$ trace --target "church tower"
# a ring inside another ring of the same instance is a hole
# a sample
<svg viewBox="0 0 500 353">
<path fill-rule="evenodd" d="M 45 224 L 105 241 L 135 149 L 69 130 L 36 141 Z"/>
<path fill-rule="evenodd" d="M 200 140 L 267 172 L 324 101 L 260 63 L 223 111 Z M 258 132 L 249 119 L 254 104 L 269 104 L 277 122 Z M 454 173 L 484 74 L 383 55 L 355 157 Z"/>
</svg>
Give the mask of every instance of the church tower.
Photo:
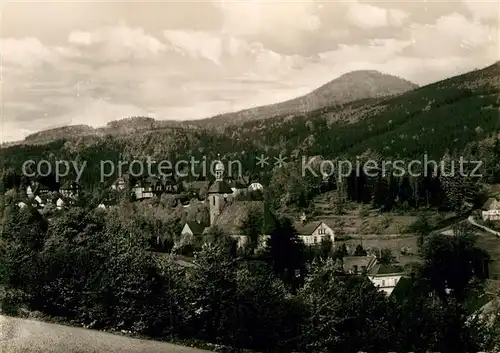
<svg viewBox="0 0 500 353">
<path fill-rule="evenodd" d="M 224 181 L 223 177 L 225 168 L 221 161 L 217 161 L 215 168 L 215 181 L 210 187 L 208 191 L 208 197 L 210 212 L 210 226 L 214 226 L 218 216 L 222 211 L 228 199 L 228 196 L 233 192 L 230 186 Z"/>
</svg>

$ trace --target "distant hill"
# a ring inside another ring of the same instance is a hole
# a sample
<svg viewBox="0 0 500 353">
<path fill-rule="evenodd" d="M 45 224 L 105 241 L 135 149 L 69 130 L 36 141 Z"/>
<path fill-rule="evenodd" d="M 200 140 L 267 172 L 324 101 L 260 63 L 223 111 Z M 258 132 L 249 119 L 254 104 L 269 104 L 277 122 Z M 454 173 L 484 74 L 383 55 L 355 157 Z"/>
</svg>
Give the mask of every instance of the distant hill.
<svg viewBox="0 0 500 353">
<path fill-rule="evenodd" d="M 88 136 L 93 136 L 100 137 L 108 135 L 112 136 L 125 135 L 129 134 L 155 130 L 160 130 L 176 126 L 181 126 L 183 123 L 179 121 L 171 121 L 157 120 L 147 117 L 132 117 L 109 122 L 105 127 L 96 128 L 86 125 L 71 125 L 45 130 L 28 135 L 23 141 L 13 142 L 5 144 L 2 147 L 19 144 L 43 144 L 60 139 L 64 139 Z"/>
<path fill-rule="evenodd" d="M 218 115 L 214 117 L 197 121 L 198 124 L 207 125 L 217 127 L 258 119 L 268 118 L 288 114 L 298 114 L 312 111 L 329 106 L 342 105 L 349 102 L 366 99 L 380 97 L 385 97 L 400 94 L 418 88 L 418 85 L 404 79 L 398 77 L 372 70 L 359 70 L 347 73 L 325 84 L 306 95 L 283 102 L 244 110 L 237 112 Z"/>
<path fill-rule="evenodd" d="M 490 66 L 390 97 L 364 99 L 348 103 L 332 105 L 303 113 L 278 115 L 271 119 L 256 119 L 214 130 L 179 122 L 165 122 L 147 118 L 132 118 L 113 122 L 100 129 L 96 129 L 88 139 L 72 133 L 86 133 L 89 128 L 81 127 L 70 133 L 64 129 L 60 130 L 61 138 L 46 145 L 32 143 L 0 148 L 1 169 L 12 168 L 19 171 L 23 161 L 30 159 L 50 158 L 54 155 L 62 159 L 71 160 L 78 158 L 98 167 L 89 169 L 88 182 L 95 183 L 95 178 L 99 176 L 98 166 L 101 160 L 130 159 L 151 157 L 156 160 L 166 159 L 173 161 L 206 158 L 213 161 L 219 154 L 227 160 L 239 160 L 243 168 L 251 174 L 261 173 L 260 181 L 271 171 L 256 167 L 256 156 L 264 154 L 272 160 L 280 154 L 287 156 L 287 161 L 301 161 L 302 156 L 321 156 L 326 159 L 351 157 L 368 152 L 389 158 L 416 158 L 427 152 L 430 158 L 441 158 L 444 153 L 461 153 L 465 150 L 472 151 L 482 160 L 493 163 L 495 159 L 489 147 L 484 147 L 484 143 L 493 141 L 500 132 L 500 62 Z"/>
</svg>

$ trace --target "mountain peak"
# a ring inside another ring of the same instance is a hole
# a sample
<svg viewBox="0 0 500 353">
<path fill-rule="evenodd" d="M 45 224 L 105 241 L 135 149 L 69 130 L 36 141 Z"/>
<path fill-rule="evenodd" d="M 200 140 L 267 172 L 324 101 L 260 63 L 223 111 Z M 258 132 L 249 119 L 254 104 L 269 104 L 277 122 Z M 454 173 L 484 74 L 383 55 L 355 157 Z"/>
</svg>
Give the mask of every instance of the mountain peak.
<svg viewBox="0 0 500 353">
<path fill-rule="evenodd" d="M 258 119 L 263 119 L 282 115 L 299 114 L 331 106 L 349 103 L 358 100 L 388 96 L 399 94 L 418 88 L 419 86 L 407 80 L 388 74 L 383 73 L 375 70 L 357 70 L 345 73 L 303 96 L 283 102 L 244 110 L 238 112 L 222 114 L 212 118 L 199 120 L 199 123 L 205 123 L 214 124 L 218 126 Z"/>
</svg>

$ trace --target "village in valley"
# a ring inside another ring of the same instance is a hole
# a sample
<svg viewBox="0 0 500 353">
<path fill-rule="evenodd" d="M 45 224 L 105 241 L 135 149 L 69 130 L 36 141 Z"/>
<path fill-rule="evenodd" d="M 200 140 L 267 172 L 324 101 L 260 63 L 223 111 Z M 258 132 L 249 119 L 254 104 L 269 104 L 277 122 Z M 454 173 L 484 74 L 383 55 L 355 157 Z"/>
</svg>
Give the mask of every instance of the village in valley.
<svg viewBox="0 0 500 353">
<path fill-rule="evenodd" d="M 168 246 L 164 236 L 156 235 L 151 240 L 151 251 L 163 253 L 180 266 L 193 266 L 191 257 L 194 243 L 200 244 L 207 235 L 214 231 L 221 231 L 231 236 L 239 249 L 245 249 L 251 238 L 245 231 L 244 224 L 250 215 L 258 214 L 265 219 L 272 220 L 276 217 L 264 202 L 265 186 L 256 180 L 239 175 L 235 178 L 227 177 L 223 161 L 215 161 L 213 180 L 180 181 L 173 177 L 142 177 L 119 176 L 108 186 L 104 199 L 97 203 L 96 209 L 104 213 L 108 210 L 117 208 L 117 199 L 125 199 L 136 204 L 146 204 L 150 207 L 157 207 L 148 202 L 166 197 L 171 206 L 180 210 L 183 215 L 194 210 L 194 217 L 184 217 L 174 242 Z M 339 215 L 331 207 L 317 205 L 320 212 L 310 216 L 303 212 L 292 212 L 289 216 L 297 235 L 307 249 L 319 249 L 328 243 L 326 256 L 340 253 L 342 273 L 365 276 L 379 289 L 389 295 L 407 275 L 412 264 L 421 263 L 418 253 L 418 230 L 411 227 L 419 221 L 419 213 L 383 215 L 362 205 Z M 17 204 L 19 208 L 29 207 L 50 218 L 61 214 L 70 208 L 78 206 L 83 187 L 71 179 L 59 184 L 52 178 L 43 177 L 27 182 L 24 199 Z M 454 214 L 435 214 L 444 225 L 433 230 L 439 233 L 452 236 L 457 224 L 467 222 L 481 232 L 483 237 L 490 238 L 500 235 L 500 202 L 494 197 L 489 197 L 480 210 L 467 212 L 468 218 L 458 217 Z M 486 275 L 495 279 L 500 279 L 500 246 L 484 266 Z M 265 233 L 258 233 L 256 249 L 264 252 L 271 235 Z M 316 202 L 325 203 L 329 196 L 322 195 Z"/>
</svg>

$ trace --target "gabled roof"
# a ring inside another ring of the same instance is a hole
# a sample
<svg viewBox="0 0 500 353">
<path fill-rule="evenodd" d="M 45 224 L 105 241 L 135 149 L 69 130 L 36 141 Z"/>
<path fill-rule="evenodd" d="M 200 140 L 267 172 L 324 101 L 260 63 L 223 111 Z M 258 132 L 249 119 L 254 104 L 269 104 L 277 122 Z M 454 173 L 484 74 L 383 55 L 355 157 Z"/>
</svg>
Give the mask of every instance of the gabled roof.
<svg viewBox="0 0 500 353">
<path fill-rule="evenodd" d="M 208 193 L 223 194 L 231 194 L 234 192 L 233 191 L 227 182 L 222 180 L 216 180 L 210 187 L 208 190 Z"/>
<path fill-rule="evenodd" d="M 226 206 L 218 217 L 215 221 L 215 225 L 222 229 L 224 231 L 231 235 L 241 235 L 241 230 L 240 228 L 248 213 L 251 212 L 265 212 L 264 201 L 235 201 L 230 204 Z"/>
<path fill-rule="evenodd" d="M 493 207 L 497 202 L 498 201 L 494 198 L 489 198 L 484 204 L 483 203 L 482 210 L 486 210 L 485 211 L 494 209 Z"/>
<path fill-rule="evenodd" d="M 369 270 L 371 276 L 376 276 L 374 277 L 380 276 L 397 275 L 401 275 L 405 272 L 401 266 L 394 264 L 376 264 L 371 268 L 370 272 Z"/>
<path fill-rule="evenodd" d="M 413 289 L 414 283 L 412 279 L 408 277 L 403 276 L 397 283 L 391 294 L 391 298 L 392 297 L 399 301 L 403 301 L 411 296 Z"/>
<path fill-rule="evenodd" d="M 196 222 L 188 221 L 190 222 L 186 222 L 191 231 L 194 235 L 202 235 L 206 227 L 206 225 Z"/>
<path fill-rule="evenodd" d="M 294 223 L 294 226 L 297 231 L 299 235 L 310 235 L 319 227 L 322 222 L 320 221 L 311 221 L 306 223 L 298 222 Z"/>
<path fill-rule="evenodd" d="M 34 194 L 38 193 L 42 191 L 56 191 L 59 189 L 59 185 L 57 184 L 55 184 L 51 186 L 44 183 L 38 182 L 34 182 L 32 186 L 32 191 Z"/>
</svg>

